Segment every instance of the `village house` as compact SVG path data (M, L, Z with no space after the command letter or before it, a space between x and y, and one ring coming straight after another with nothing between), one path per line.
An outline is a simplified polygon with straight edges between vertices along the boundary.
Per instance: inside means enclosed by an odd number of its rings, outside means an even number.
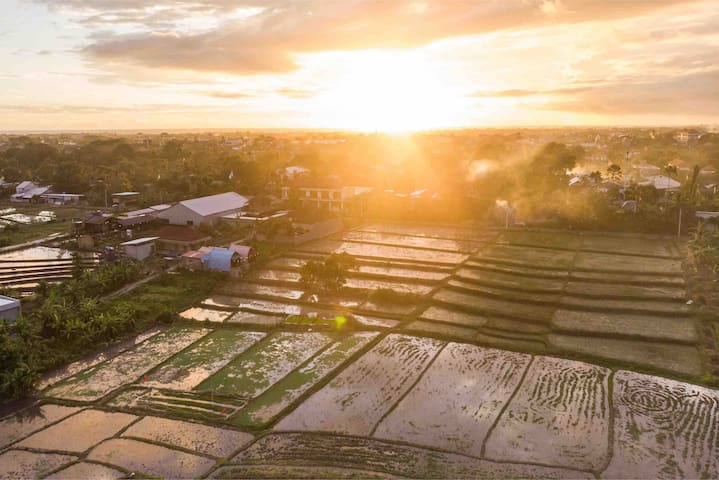
M160 205L157 205L121 214L116 217L117 228L126 230L129 229L140 229L151 225L160 221L158 217L159 213L171 207L169 204L164 204Z
M309 169L299 166L289 166L279 171L284 181L289 181L294 180L300 177L308 175L311 171Z
M81 223L80 227L84 234L96 234L109 232L113 227L114 217L112 214L104 213L100 211L95 211L86 216Z
M20 300L11 297L0 295L0 319L6 320L11 322L15 322L21 314L21 304Z
M165 210L158 213L158 217L166 220L172 225L185 225L189 226L210 225L215 225L221 217L239 212L248 204L249 199L234 192L227 192L225 193L182 201Z
M124 249L125 256L138 260L142 260L154 254L156 250L156 242L159 237L144 237L125 242L120 244Z
M76 205L80 203L85 196L80 194L56 193L47 193L40 195L41 199L50 205L60 206L65 205Z
M258 252L250 246L233 243L228 248L233 251L238 255L239 263L242 264L247 264L253 261L258 256Z
M654 186L657 190L662 191L677 191L681 187L681 183L671 178L664 175L654 175L648 177L646 181L639 182L639 185L650 185Z
M348 210L353 202L361 195L372 191L372 187L354 186L342 186L327 182L315 181L305 182L299 181L294 187L286 186L282 187L282 199L286 201L291 200L291 192L294 188L298 194L296 198L302 207L313 207L326 210L333 212L342 212Z
M203 266L202 259L206 252L201 250L192 250L186 252L181 255L180 260L180 265L184 268L191 270L202 270Z
M30 203L41 198L41 196L51 191L51 186L40 186L30 181L24 181L16 186L16 193L10 196L10 201L18 203Z
M152 235L157 237L157 252L170 255L180 255L186 252L197 249L211 240L211 236L207 235L192 228L172 225L167 225L155 231Z
M134 204L138 202L140 197L140 192L118 192L116 193L112 193L111 196L113 205L117 205L118 207L123 208L128 205Z
M170 208L173 205L169 204L161 204L159 205L155 205L142 209L131 211L125 212L123 215L127 217L143 216L147 215L156 218L158 218L159 213Z

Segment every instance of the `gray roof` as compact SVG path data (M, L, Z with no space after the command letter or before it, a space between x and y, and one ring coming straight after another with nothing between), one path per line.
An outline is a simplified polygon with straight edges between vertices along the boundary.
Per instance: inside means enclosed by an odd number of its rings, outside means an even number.
M21 304L20 300L2 295L0 295L0 311L5 311L14 308L19 308Z
M180 204L192 210L198 214L204 216L213 215L234 210L238 210L244 207L249 201L249 199L234 192L227 192L220 194L181 201Z

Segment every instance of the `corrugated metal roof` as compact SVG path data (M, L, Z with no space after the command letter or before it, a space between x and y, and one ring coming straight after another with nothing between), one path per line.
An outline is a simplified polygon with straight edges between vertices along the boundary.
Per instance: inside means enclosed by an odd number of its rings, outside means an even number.
M158 239L160 237L142 237L144 238L139 238L122 243L120 244L124 246L139 245L147 243L150 243Z
M18 194L11 195L16 198L31 199L35 196L40 196L48 192L52 188L49 186L44 186L40 187L36 187Z
M234 210L238 210L245 206L249 201L249 199L234 192L228 192L220 194L178 202L200 215L205 216L213 215Z
M649 176L647 180L643 182L639 182L639 185L652 185L658 190L675 189L680 187L681 183L669 177L662 175L657 175L655 176Z
M230 245L229 249L235 252L245 259L248 258L249 255L252 249L252 247L243 245L238 245L232 244L234 245Z
M169 204L163 204L151 206L146 208L128 212L127 211L124 215L128 217L158 213L158 212L163 211L173 206Z

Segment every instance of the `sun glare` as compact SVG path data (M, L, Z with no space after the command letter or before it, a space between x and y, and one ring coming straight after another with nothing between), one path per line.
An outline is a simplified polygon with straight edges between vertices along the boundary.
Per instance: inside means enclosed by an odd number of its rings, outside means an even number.
M452 88L452 84L435 71L430 63L417 54L381 51L371 51L352 54L351 67L341 72L333 87L319 99L330 118L324 120L348 129L363 131L378 131L394 133L440 128L456 123L459 99Z

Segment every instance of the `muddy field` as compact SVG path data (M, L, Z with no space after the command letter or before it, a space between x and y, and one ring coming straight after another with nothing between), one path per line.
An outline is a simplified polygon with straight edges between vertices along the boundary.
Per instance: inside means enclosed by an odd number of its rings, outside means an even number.
M719 390L697 385L706 369L680 266L681 246L670 241L633 239L543 232L485 232L464 228L376 224L362 227L334 238L315 242L225 285L199 305L181 313L182 322L169 328L155 329L46 376L38 403L0 420L0 478L117 478L129 475L166 477L255 478L307 477L312 478L462 477L503 478L719 478ZM298 271L310 250L315 256L346 249L365 252L342 293L309 300L300 285ZM370 293L380 288L417 295L407 305L372 301Z

